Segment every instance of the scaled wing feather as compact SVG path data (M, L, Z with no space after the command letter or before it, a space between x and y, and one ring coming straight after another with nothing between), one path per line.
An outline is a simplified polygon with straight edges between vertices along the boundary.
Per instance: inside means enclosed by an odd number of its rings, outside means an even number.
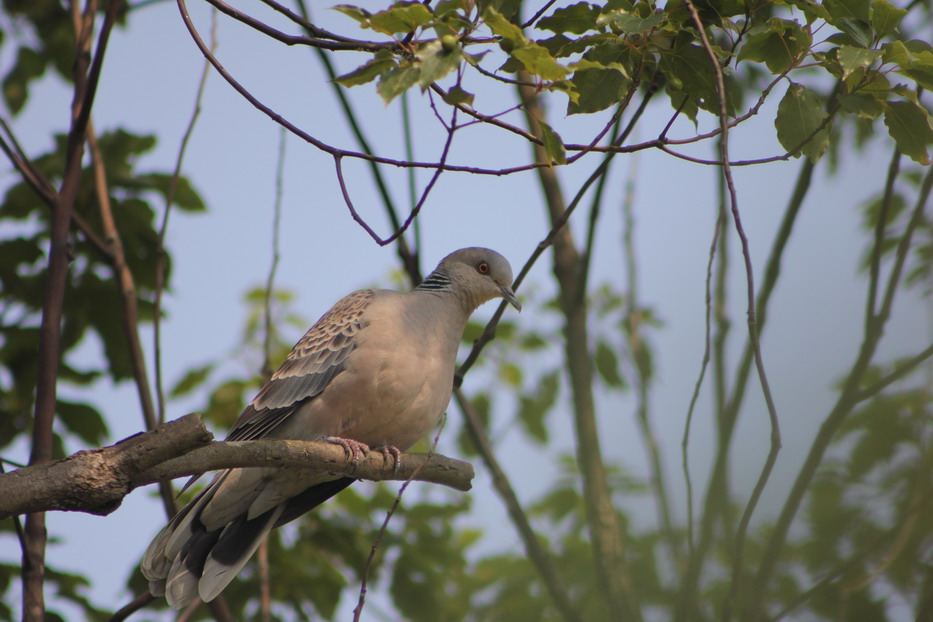
M280 367L243 412L226 440L251 440L264 437L290 415L300 403L321 393L334 378L343 371L347 359L355 347L355 338L365 325L361 317L375 295L372 290L361 290L346 296L314 324L295 346Z

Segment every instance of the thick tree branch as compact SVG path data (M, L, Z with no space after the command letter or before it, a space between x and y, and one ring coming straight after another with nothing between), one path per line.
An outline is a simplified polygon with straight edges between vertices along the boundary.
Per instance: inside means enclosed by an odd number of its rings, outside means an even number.
M200 474L210 470L244 467L284 467L351 476L374 481L407 480L417 471L416 480L443 484L462 491L469 491L474 473L471 464L433 454L404 454L398 469L379 451L371 452L356 464L348 460L342 447L325 443L284 440L214 442L197 414L191 414L160 426L153 431L131 437L112 446L78 452L62 460L24 468L0 475L0 519L19 514L49 510L77 511L105 515L117 509L125 496L138 487L166 479Z

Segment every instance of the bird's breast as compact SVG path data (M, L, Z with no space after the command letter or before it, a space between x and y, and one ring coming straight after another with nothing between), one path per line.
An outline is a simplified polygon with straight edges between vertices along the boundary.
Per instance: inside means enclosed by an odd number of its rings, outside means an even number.
M335 378L327 390L309 405L315 410L313 419L333 424L323 434L355 439L374 447L389 445L405 450L430 431L437 423L449 403L456 360L457 342L451 343L406 321L387 322L380 327L378 317L367 328L379 327L379 330L365 330L358 338L357 350L349 359L345 370Z

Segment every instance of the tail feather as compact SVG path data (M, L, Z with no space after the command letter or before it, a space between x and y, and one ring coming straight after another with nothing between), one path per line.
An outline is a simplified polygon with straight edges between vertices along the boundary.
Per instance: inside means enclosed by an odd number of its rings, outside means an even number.
M141 563L141 570L149 581L150 592L157 597L164 594L170 605L177 609L183 608L199 597L206 602L212 600L234 579L256 550L264 537L274 528L291 521L330 498L354 482L354 478L343 478L316 484L250 520L247 503L244 507L245 511L224 525L207 529L201 514L211 499L227 501L227 494L220 488L230 471L225 471L217 475L210 485L177 514L150 544Z
M285 502L285 509L275 525L277 527L292 521L331 498L358 480L348 477L325 482L312 486Z
M219 538L204 561L198 585L199 596L205 601L211 601L235 578L242 568L252 556L262 541L275 525L284 508L284 503L258 517L249 520L244 516L240 516L224 528Z

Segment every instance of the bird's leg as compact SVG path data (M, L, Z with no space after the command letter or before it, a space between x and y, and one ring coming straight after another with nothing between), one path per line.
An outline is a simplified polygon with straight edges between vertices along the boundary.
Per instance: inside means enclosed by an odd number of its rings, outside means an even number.
M323 437L321 441L341 446L346 452L348 460L352 461L354 464L358 464L363 456L369 454L370 448L367 444L351 439L334 436Z
M373 449L374 451L378 451L382 453L386 462L388 462L389 456L392 456L393 462L393 472L397 473L400 467L401 461L401 456L402 452L396 447L391 445L385 445Z

